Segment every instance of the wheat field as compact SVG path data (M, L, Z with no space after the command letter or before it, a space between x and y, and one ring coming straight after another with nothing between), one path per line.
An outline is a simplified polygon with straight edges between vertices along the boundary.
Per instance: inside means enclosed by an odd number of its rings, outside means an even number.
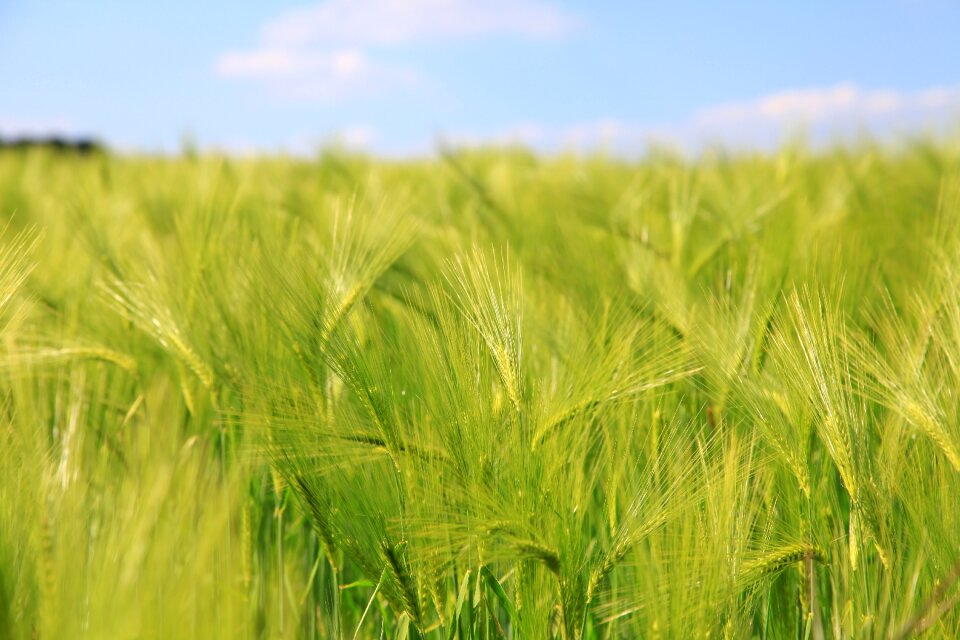
M661 150L634 162L601 155L543 157L518 149L448 150L434 159L391 161L330 150L314 159L56 154L35 149L0 155L0 638L428 638L956 638L960 627L960 145L918 140L896 148L869 142L820 152L792 143L771 154L709 152L690 160Z

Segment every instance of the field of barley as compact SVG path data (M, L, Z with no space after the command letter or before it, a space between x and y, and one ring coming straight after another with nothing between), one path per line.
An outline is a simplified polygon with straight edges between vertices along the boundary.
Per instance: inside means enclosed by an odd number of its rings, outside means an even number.
M242 159L190 153L174 158L18 150L0 156L0 639L243 638L525 639L676 638L957 638L960 629L960 141L917 141L895 148L868 142L817 152L798 142L771 154L708 152L693 160L658 151L633 162L601 155L543 157L517 149L458 150L422 160L388 161L333 150L312 159Z

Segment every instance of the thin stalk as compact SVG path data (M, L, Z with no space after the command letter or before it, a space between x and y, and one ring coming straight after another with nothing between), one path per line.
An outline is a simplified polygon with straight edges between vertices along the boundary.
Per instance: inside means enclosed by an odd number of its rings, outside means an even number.
M960 598L960 593L936 606L957 582L960 577L960 559L953 566L944 579L934 590L924 603L893 637L896 640L901 640L915 635L919 635L930 628L941 616L955 606Z

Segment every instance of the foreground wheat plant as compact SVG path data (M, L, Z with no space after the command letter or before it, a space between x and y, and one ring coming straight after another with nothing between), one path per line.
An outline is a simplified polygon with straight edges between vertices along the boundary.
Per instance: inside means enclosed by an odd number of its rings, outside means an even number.
M815 153L796 145L769 156L710 153L691 161L661 153L630 163L606 157L542 157L506 150L450 151L437 160L391 162L327 152L314 160L63 156L35 150L0 154L0 537L0 638L529 638L956 638L960 627L960 146L918 141L895 149L871 145Z

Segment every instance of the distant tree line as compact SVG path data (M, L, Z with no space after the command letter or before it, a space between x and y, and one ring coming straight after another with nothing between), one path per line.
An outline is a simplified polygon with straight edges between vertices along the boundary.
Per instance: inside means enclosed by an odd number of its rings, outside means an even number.
M37 148L43 148L59 152L70 153L77 153L81 155L87 155L105 151L104 145L96 139L88 137L77 137L71 138L57 135L43 136L25 136L5 137L0 134L0 150L21 150Z

